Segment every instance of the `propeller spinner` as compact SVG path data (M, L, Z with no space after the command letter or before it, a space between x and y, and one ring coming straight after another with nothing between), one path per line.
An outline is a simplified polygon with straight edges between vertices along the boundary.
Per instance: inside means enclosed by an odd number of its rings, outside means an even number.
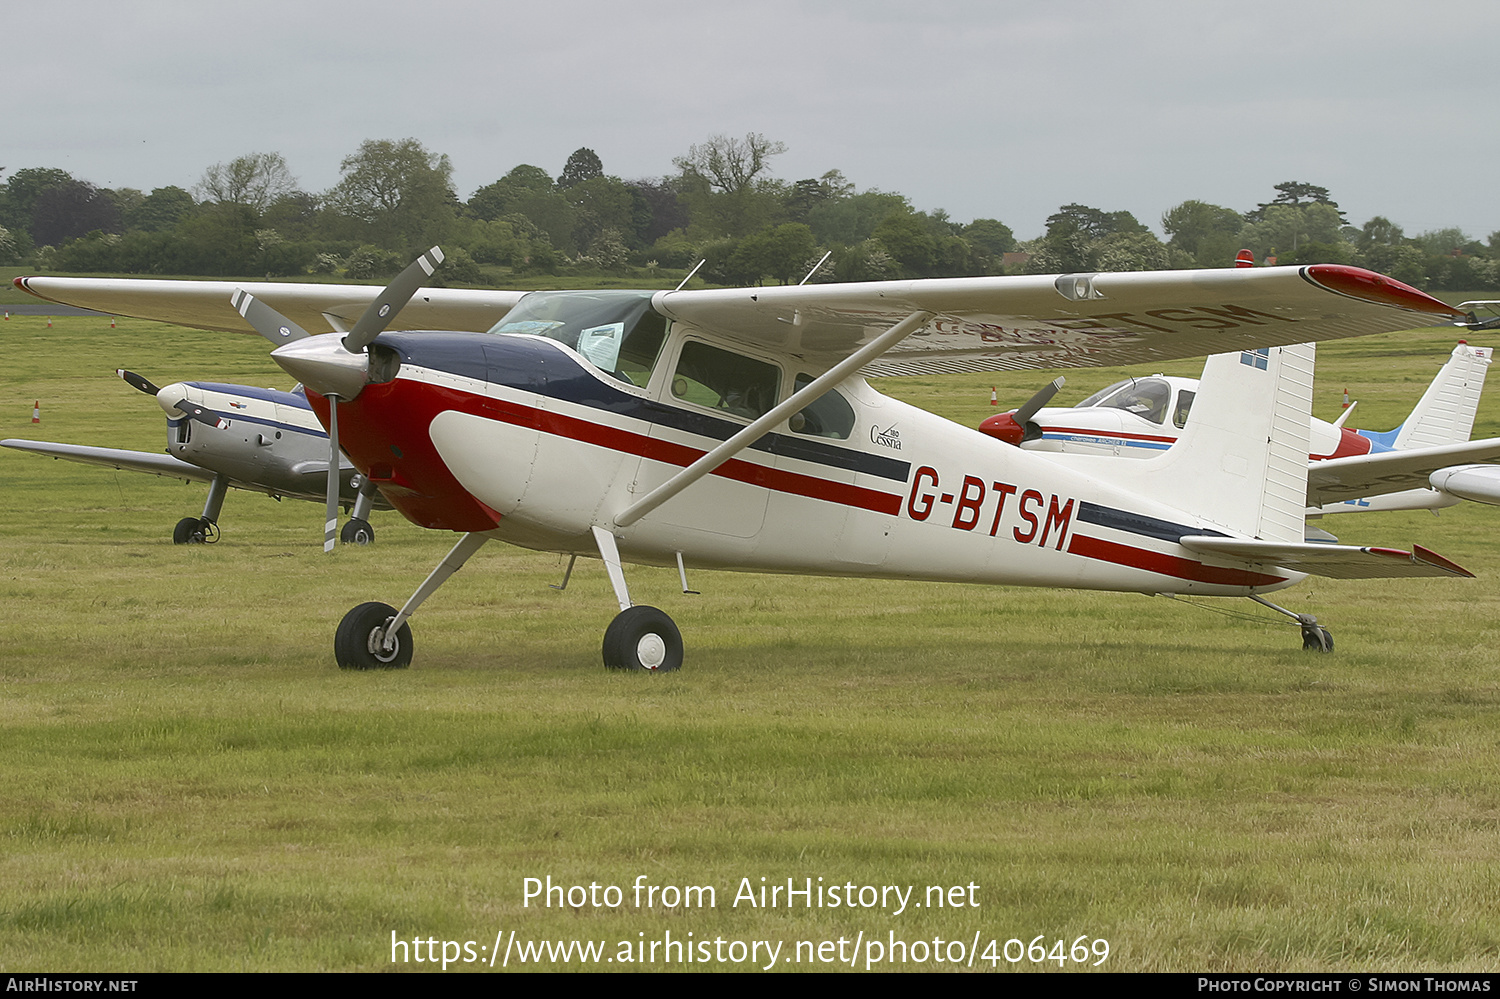
M355 399L368 381L368 347L418 291L444 259L440 248L433 247L408 266L380 292L346 336L312 336L269 306L240 289L235 292L231 303L262 336L279 346L271 353L274 361L310 389L325 397L330 404L329 433L330 444L324 550L332 551L336 542L339 489L339 460L338 401Z

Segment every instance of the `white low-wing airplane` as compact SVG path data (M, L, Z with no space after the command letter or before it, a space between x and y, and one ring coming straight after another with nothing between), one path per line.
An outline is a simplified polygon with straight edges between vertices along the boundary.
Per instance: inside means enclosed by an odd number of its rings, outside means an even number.
M176 382L159 388L137 373L117 368L117 374L131 386L156 398L167 417L167 449L161 453L21 439L0 440L0 446L71 461L207 483L209 488L201 516L181 518L173 530L174 543L203 543L218 540L220 513L229 488L263 492L270 496L317 500L325 499L329 457L328 437L300 388L291 392L212 382ZM374 506L389 509L373 487L346 459L339 459L340 501L352 509L340 536L345 543L368 544L375 536L368 519Z
M236 296L237 311L277 348L272 357L301 381L332 438L408 520L463 536L403 607L364 603L346 614L335 635L336 658L343 667L405 666L413 653L408 618L488 540L603 560L621 610L604 633L604 660L611 667L675 670L684 656L680 633L666 613L631 601L623 562L676 566L701 568L1250 597L1274 608L1263 596L1314 573L1338 577L1471 575L1431 552L1304 543L1313 350L1307 342L1467 319L1461 312L1389 278L1344 266L988 278L671 292L612 291L496 293L490 306L505 313L487 332L382 332L441 256L435 249L379 294L344 336L312 336L264 303L318 314L328 286ZM1177 446L1143 462L1029 453L877 393L863 376L1138 363L1207 353L1202 402ZM130 303L70 292L65 279L26 278L16 283L46 297L122 313L217 328L159 288ZM1312 617L1276 608L1300 623L1305 647L1330 650L1332 638ZM459 326L424 294L424 326Z
M1500 459L1500 438L1469 440L1492 351L1460 342L1403 424L1390 432L1356 431L1343 426L1353 406L1335 424L1312 418L1306 514L1313 517L1338 512L1443 508L1467 499L1500 504L1495 469L1473 463ZM1070 408L1040 406L1055 388L1045 389L1022 409L990 417L980 424L981 432L1029 450L1148 458L1167 449L1178 439L1201 392L1198 379L1158 375L1119 380Z

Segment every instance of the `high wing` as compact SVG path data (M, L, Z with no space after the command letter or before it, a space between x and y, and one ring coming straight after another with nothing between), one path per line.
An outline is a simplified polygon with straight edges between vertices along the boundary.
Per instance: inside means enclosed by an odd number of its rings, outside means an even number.
M1414 545L1412 552L1386 548L1344 546L1315 543L1302 544L1207 536L1184 536L1178 541L1182 546L1197 553L1247 561L1256 566L1285 568L1326 577L1347 579L1413 577L1473 577L1473 573L1420 546Z
M0 446L59 459L180 479L187 481L212 483L216 476L216 472L180 460L170 455L119 449L18 439L0 440ZM290 490L262 485L245 479L229 478L229 486L242 490L301 499L322 500L327 470L327 461L304 461L294 467L292 471L307 478L307 489Z
M232 293L242 288L310 332L328 330L347 332L383 289L378 286L302 283L267 283L28 276L14 278L15 287L45 300L115 315L165 322L194 328L254 334L256 330L229 305ZM403 322L415 329L481 331L491 328L522 296L524 292L427 288L411 299L402 311Z
M1464 320L1465 314L1415 289L1372 272L1340 265L1317 264L1298 267L965 278L656 293L653 307L673 319L713 335L760 349L802 357L810 364L828 368L912 313L932 312L933 320L865 367L870 376L1122 365L1383 332Z
M1428 487L1430 476L1437 470L1454 466L1500 459L1500 438L1489 438L1455 444L1350 456L1310 462L1307 485L1307 505L1317 507L1348 500Z

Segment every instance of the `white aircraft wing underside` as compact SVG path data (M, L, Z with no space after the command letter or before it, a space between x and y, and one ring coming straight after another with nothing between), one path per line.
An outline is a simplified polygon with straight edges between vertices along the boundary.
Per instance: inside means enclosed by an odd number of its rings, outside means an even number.
M65 460L182 479L186 481L211 482L216 475L212 472L164 453L154 453L99 447L17 439L0 440L0 446Z
M1307 504L1311 507L1413 489L1428 487L1431 474L1446 467L1500 459L1500 438L1488 438L1462 443L1328 459L1309 463L1307 487Z
M1316 543L1282 543L1209 536L1187 536L1180 539L1181 546L1197 553L1245 561L1257 566L1280 567L1324 577L1349 579L1411 577L1473 577L1472 573L1420 546L1413 546L1412 552L1395 549L1331 545Z
M657 293L653 305L673 319L724 338L827 365L849 354L912 312L927 311L937 317L866 368L867 375L889 375L1124 365L1434 325L1463 318L1458 311L1400 283L1366 271L1334 265L1297 267L964 278Z
M383 288L378 286L280 282L276 283L29 276L15 279L18 288L49 301L115 315L172 323L193 328L255 334L254 330L229 303L235 289L244 289L311 333L350 329ZM505 315L525 293L512 291L428 288L420 291L402 310L402 326L411 329L485 331Z

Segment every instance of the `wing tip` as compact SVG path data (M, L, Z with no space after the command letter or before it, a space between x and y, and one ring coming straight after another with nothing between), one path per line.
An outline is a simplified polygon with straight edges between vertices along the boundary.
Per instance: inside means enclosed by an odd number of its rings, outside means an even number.
M1326 290L1351 298L1412 311L1458 319L1465 319L1465 313L1407 284L1366 269L1340 264L1310 264L1301 269L1303 277L1311 283Z

